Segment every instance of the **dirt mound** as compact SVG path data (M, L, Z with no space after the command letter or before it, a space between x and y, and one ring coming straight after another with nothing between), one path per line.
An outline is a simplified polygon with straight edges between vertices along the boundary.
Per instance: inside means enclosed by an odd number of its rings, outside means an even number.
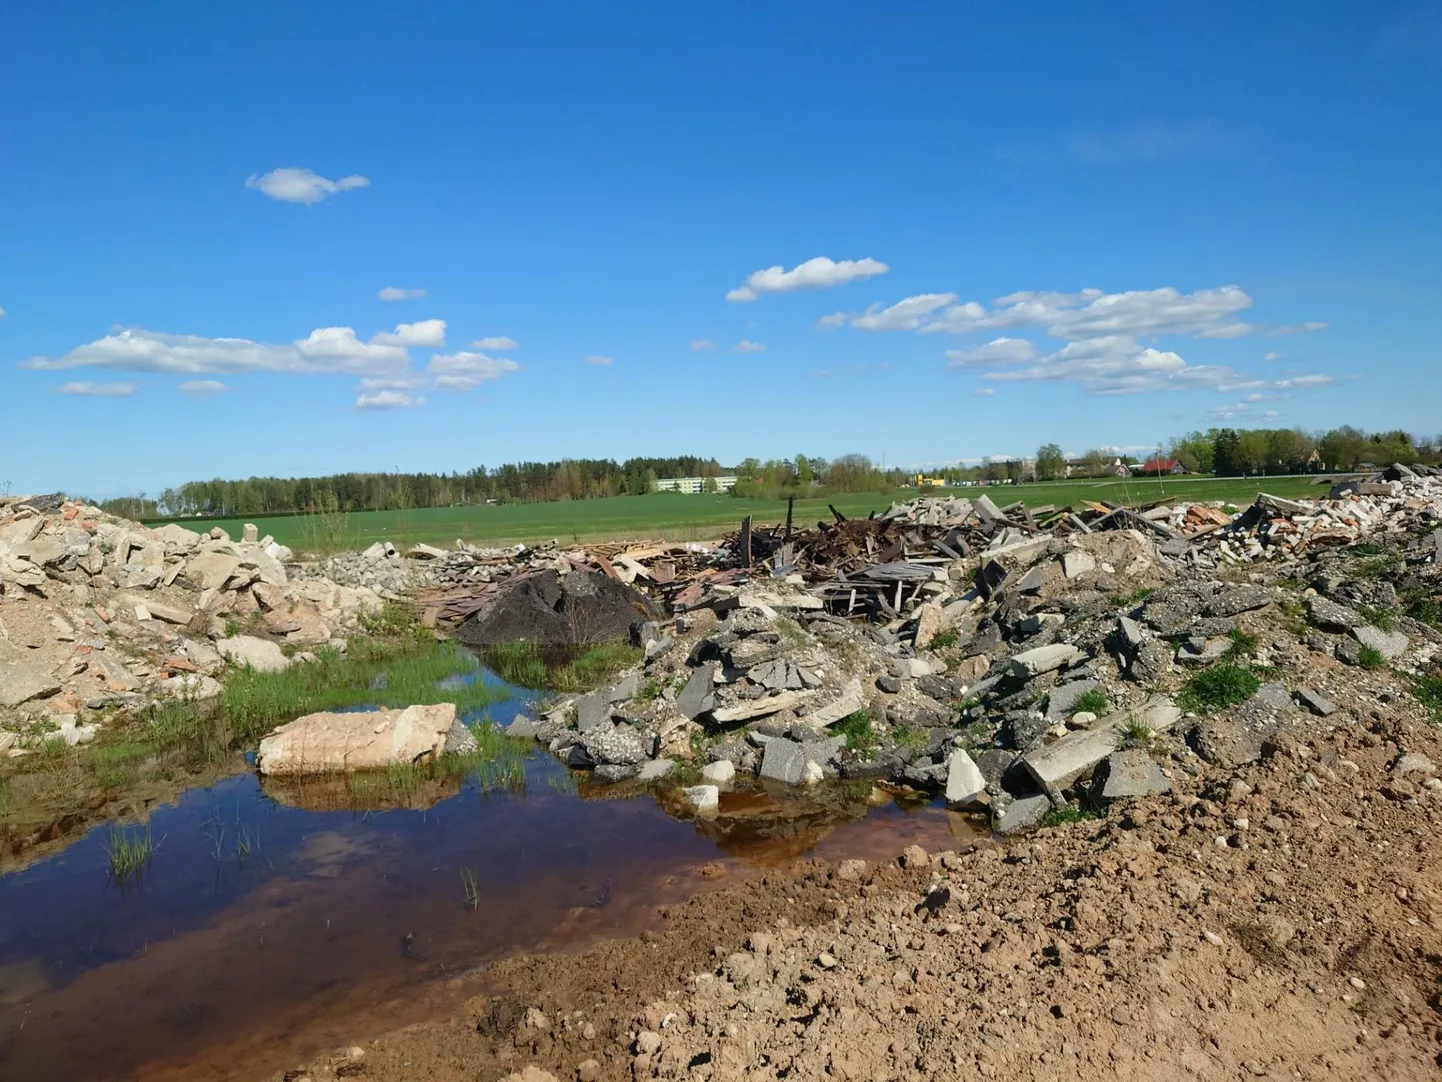
M481 611L461 625L456 634L460 642L475 646L489 646L521 641L547 645L574 645L628 637L630 626L638 621L661 619L663 615L654 603L631 587L597 572L573 571L563 576L549 569L509 584Z

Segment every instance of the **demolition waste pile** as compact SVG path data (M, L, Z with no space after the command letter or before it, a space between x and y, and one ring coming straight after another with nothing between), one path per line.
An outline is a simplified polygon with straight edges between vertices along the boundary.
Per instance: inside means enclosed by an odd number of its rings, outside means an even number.
M213 698L236 668L305 665L318 649L337 648L389 599L410 599L433 634L467 644L498 669L525 649L545 658L624 637L638 661L596 688L546 700L506 729L619 792L655 790L677 816L713 820L734 788L860 783L972 816L983 838L957 852L910 850L894 864L807 864L673 908L667 932L572 959L516 959L491 973L509 991L473 1001L451 1021L387 1035L291 1071L285 1078L1236 1078L1433 1077L1442 1051L1442 867L1435 861L1442 801L1442 471L1398 464L1307 501L1260 496L1244 510L1203 504L1039 508L978 498L918 498L867 519L743 527L720 543L397 549L390 544L310 563L264 539L140 527L55 498L0 500L0 749L23 759L55 735L82 744L118 716L170 698ZM387 746L348 760L357 738L329 713L298 718L261 743L261 771L337 771L443 754L471 739L450 710L418 707L383 715Z

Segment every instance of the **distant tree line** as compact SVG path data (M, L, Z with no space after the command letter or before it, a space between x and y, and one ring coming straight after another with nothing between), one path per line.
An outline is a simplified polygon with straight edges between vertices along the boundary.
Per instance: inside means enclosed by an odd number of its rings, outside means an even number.
M1442 440L1421 438L1399 430L1368 434L1347 425L1322 433L1308 433L1298 429L1248 429L1214 428L1204 432L1192 432L1171 442L1168 453L1190 471L1225 476L1239 476L1321 472L1350 472L1370 466L1383 466L1394 462L1434 464L1442 460Z
M848 454L829 461L821 457L798 454L792 459L773 459L762 462L754 458L745 459L737 468L738 481L732 492L733 497L777 499L793 495L822 495L830 493L889 492L905 481L906 475L900 470L884 471L873 464L866 455Z

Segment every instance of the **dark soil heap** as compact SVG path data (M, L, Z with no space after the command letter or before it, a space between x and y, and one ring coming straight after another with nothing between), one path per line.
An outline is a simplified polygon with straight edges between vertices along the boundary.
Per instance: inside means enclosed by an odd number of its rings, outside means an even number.
M488 605L458 628L457 638L466 645L487 646L526 641L540 645L574 645L626 638L634 622L661 619L663 615L653 602L638 591L603 574L577 570L564 575L548 569L510 584Z

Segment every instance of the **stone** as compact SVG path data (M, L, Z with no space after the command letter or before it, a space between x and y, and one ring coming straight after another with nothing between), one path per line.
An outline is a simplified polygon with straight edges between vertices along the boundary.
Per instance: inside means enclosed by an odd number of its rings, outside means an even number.
M252 523L245 523L242 528L242 541L245 543L257 543L259 538L258 527Z
M218 698L223 692L222 684L210 677L202 674L185 673L160 681L158 688L162 694L175 698L196 701L204 701Z
M586 733L611 720L611 701L602 689L579 697L573 703L576 714L576 728L578 732Z
M610 784L628 780L638 775L639 767L635 764L622 764L604 763L594 766L592 773L593 780Z
M278 672L288 667L290 663L277 644L268 640L243 635L219 640L215 647L223 657L237 666L249 667L261 672Z
M1206 607L1207 615L1218 617L1234 616L1264 607L1273 601L1275 593L1268 587L1246 585L1225 589L1212 598Z
M1040 647L1017 654L1010 659L1011 674L1021 679L1028 680L1042 674L1060 669L1072 664L1082 656L1081 650L1073 645L1060 643Z
M1318 717L1328 717L1338 710L1337 704L1316 690L1304 687L1296 693L1297 702Z
M1199 642L1191 641L1182 644L1178 649L1174 658L1177 664L1190 667L1201 667L1209 665L1225 656L1232 644L1229 639L1216 638Z
M1252 697L1252 702L1273 713L1284 715L1292 713L1295 707L1291 694L1285 686L1274 681L1261 684Z
M1073 715L1076 702L1089 692L1098 690L1102 687L1098 681L1089 679L1076 681L1053 688L1049 694L1046 716L1048 721L1062 721Z
M1325 630L1346 631L1365 624L1365 620L1355 611L1343 605L1320 596L1311 596L1306 601L1310 621L1315 625Z
M151 618L175 625L182 626L187 626L194 617L194 613L187 609L157 601L152 599L144 603Z
M914 638L914 644L917 649L928 649L937 635L945 629L947 621L940 603L933 601L922 604L917 612L917 628Z
M715 814L719 809L719 788L714 785L700 785L683 788L680 793L688 805L700 815Z
M862 709L864 705L861 678L853 677L838 696L830 702L809 710L805 718L806 724L818 730L834 724Z
M340 713L326 712L306 715L276 729L260 742L257 760L262 775L286 775L357 771L428 760L442 753L456 718L455 704L411 706L404 709Z
M667 758L662 758L643 763L637 774L637 780L644 784L655 782L667 777L676 767L675 761Z
M680 713L691 720L713 709L715 705L713 670L710 665L701 665L693 671L689 679L677 696L677 708Z
M1013 626L1016 635L1025 638L1029 638L1047 630L1058 630L1066 623L1066 617L1057 613L1033 613L1016 622Z
M1435 763L1425 755L1418 753L1404 753L1396 761L1391 768L1392 774L1396 776L1404 776L1410 773L1418 773L1426 775L1434 775L1438 772Z
M600 725L584 733L578 743L596 764L629 765L639 764L649 758L650 747L640 733L628 726Z
M1375 649L1388 661L1394 660L1406 652L1410 644L1408 636L1401 632L1388 632L1369 625L1352 628L1352 634L1361 646Z
M1047 575L1047 565L1039 564L1029 569L1021 578L1012 589L1013 593L1032 594L1039 592L1045 584Z
M1174 727L1181 717L1181 711L1167 699L1153 699L1139 709L1113 712L1094 728L1074 731L1046 746L1029 752L1021 758L1026 770L1043 790L1065 788L1090 771L1120 747L1125 738L1125 731L1134 720L1154 732L1164 732Z
M888 694L898 694L901 692L903 685L901 678L888 674L884 674L876 678L876 687L882 692Z
M999 834L1010 835L1038 826L1052 806L1051 799L1044 793L1018 798L997 809L993 816L992 828Z
M1141 748L1127 748L1107 756L1097 768L1096 779L1092 791L1094 799L1106 802L1138 798L1172 791L1172 784L1146 750Z
M742 700L730 706L712 711L712 716L718 723L727 724L765 716L793 708L809 700L814 693L801 691L786 691L773 696L750 700Z
M779 737L766 741L760 772L760 777L794 785L802 782L808 760L804 746L800 743L784 738Z
M1118 650L1128 657L1134 656L1147 640L1146 635L1141 626L1137 621L1126 615L1119 618L1112 636L1114 642Z
M1095 571L1096 567L1095 557L1084 551L1074 550L1064 554L1062 558L1062 565L1064 577L1069 581L1073 581Z
M449 555L446 550L423 543L417 543L411 547L407 555L410 559L433 560L445 559Z
M825 772L821 764L814 761L808 760L802 772L801 784L808 786L818 784L825 778Z
M15 707L30 701L48 697L58 692L62 686L44 668L26 659L19 651L0 640L0 707Z
M222 552L211 551L198 553L188 558L181 575L195 590L221 589L240 568L240 560L236 557Z
M947 764L945 795L948 804L954 806L965 806L973 804L986 792L986 782L979 768L965 749L957 748L952 751Z
M708 764L701 769L700 775L704 783L719 787L731 784L736 774L735 765L729 760L722 759Z

